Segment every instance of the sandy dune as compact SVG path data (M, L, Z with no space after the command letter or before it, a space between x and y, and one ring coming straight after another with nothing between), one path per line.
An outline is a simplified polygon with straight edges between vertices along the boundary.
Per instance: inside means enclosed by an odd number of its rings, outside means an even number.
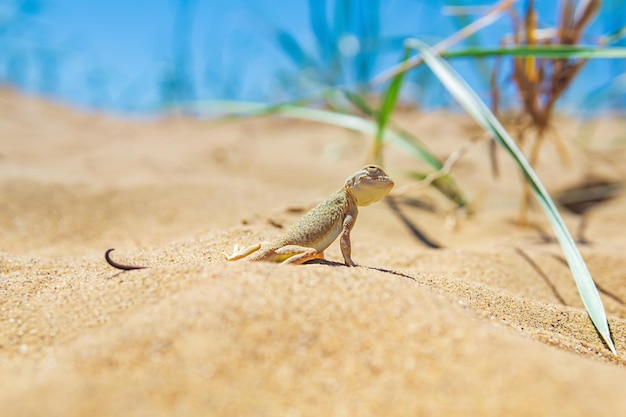
M0 409L3 416L150 416L167 415L272 416L405 416L409 415L554 416L622 415L626 409L626 193L592 210L582 252L600 288L619 356L614 356L602 343L586 315L557 244L546 242L537 229L515 226L520 198L519 176L500 152L501 177L491 177L486 141L472 147L452 171L474 205L475 213L450 228L451 205L433 190L415 187L407 172L425 168L398 149L386 148L386 168L396 182L395 199L405 221L385 202L361 209L353 237L353 258L361 267L349 268L334 264L342 260L337 244L328 249L325 263L291 267L243 262L227 263L219 256L236 244L252 243L276 236L308 207L340 187L346 177L367 162L368 137L312 123L273 119L215 122L180 119L132 121L71 111L56 105L4 91L0 93ZM617 181L626 176L625 120L598 120L584 137L579 122L559 120L559 132L569 149L570 165L564 166L548 143L538 172L552 191L568 187L591 175ZM443 113L419 114L398 114L398 122L424 140L442 158L481 134L465 117ZM106 265L101 255L111 246L115 260L148 265L150 269L121 273ZM414 237L407 222L444 247L431 250ZM531 216L539 227L551 233L542 213ZM566 223L575 229L579 219L565 212ZM585 141L594 151L583 150L579 142Z

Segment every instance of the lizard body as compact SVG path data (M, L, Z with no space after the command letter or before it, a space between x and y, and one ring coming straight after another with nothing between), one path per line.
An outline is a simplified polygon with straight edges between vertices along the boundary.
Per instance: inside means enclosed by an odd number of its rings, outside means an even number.
M272 242L253 245L241 249L236 245L232 255L226 257L229 262L245 258L251 261L260 261L279 262L287 264L300 264L316 258L323 258L323 252L336 238L340 236L340 245L345 264L349 266L356 266L351 257L351 250L350 233L355 223L358 213L358 206L366 206L381 199L388 194L394 184L390 177L379 167L374 165L368 165L348 178L342 188L327 198L306 214L283 235Z

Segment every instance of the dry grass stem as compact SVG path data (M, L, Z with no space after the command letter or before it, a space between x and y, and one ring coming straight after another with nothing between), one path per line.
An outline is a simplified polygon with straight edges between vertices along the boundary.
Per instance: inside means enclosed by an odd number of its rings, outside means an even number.
M583 59L550 59L531 57L513 58L513 73L512 77L522 103L520 118L523 123L516 137L520 147L527 147L528 159L532 166L537 166L545 139L550 139L556 148L562 162L566 163L569 159L567 148L555 129L551 127L555 104L571 84L587 61ZM600 8L600 0L591 0L579 2L572 0L563 1L560 12L560 19L558 27L553 29L538 28L539 18L533 0L529 0L523 19L519 18L513 9L509 9L513 21L514 35L503 43L512 42L515 46L560 45L576 45L580 43L584 31ZM522 224L528 224L529 203L531 199L531 189L525 185L518 222ZM497 113L500 94L498 85L492 80L492 106ZM498 77L499 67L498 63L494 68L494 79ZM525 146L526 140L530 133L534 140Z

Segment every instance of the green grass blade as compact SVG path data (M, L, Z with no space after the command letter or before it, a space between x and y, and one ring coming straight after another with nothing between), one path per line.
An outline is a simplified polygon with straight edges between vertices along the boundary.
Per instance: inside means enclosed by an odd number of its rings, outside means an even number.
M195 101L187 104L186 110L202 114L210 114L231 117L244 117L274 115L329 124L363 133L367 135L374 136L379 130L378 124L370 120L358 116L320 109L316 109L290 104L268 105L263 103L234 101ZM409 133L398 128L386 128L383 132L383 140L393 146L425 162L437 170L442 168L441 163L419 140ZM445 181L434 182L433 185L451 200L460 207L467 206L467 201L450 175L445 175ZM365 114L375 114L363 99L357 99Z
M388 127L403 139L419 153L421 160L429 165L437 171L443 169L443 163L429 151L426 145L411 133L395 125L391 122ZM450 174L446 174L430 184L460 208L467 206L468 202ZM378 112L370 107L366 100L361 96L347 90L343 92L348 100L362 112L371 118L378 119ZM428 174L420 175L410 175L419 180L423 180Z
M320 109L316 109L288 104L272 106L263 103L224 101L211 101L209 102L198 102L190 104L193 109L205 113L216 113L231 116L257 116L275 114L281 116L329 124L374 136L378 130L378 125L374 122L358 116L346 114ZM429 160L434 157L414 143L411 139L396 133L389 129L385 129L383 136L384 140L421 160Z
M285 30L276 30L276 39L277 43L281 48L287 57L289 57L296 66L302 68L313 65L315 61L312 57L307 54L307 53L293 36Z
M620 47L591 47L579 46L557 45L546 45L544 46L514 46L494 48L470 48L449 52L442 53L441 56L447 58L459 58L468 57L477 58L498 56L531 57L554 59L621 59L626 58L626 48Z
M419 159L426 163L436 170L441 169L443 165L441 161L429 151L425 143L407 131L390 122L386 124L389 130L391 130L401 137L408 143L415 148L414 154L420 154ZM373 109L361 95L347 90L342 90L345 97L358 109L366 115L376 120L380 120L379 112Z
M618 42L624 38L626 38L626 26L617 30L610 34L605 36L601 39L601 43L605 45L609 45Z
M516 162L534 191L551 224L556 236L560 243L571 270L581 298L590 318L600 335L612 352L616 353L614 344L611 337L606 316L603 305L596 287L583 259L572 237L564 223L554 203L532 168L514 141L484 103L471 88L456 72L450 65L437 55L424 43L418 40L408 40L406 46L419 50L425 62L464 109L473 117L475 121L491 134Z
M447 198L456 204L458 208L463 208L467 206L467 202L464 198L463 195L459 193L456 185L449 173L430 181L430 186L434 187L438 191ZM416 180L423 181L432 173L410 172L409 175Z
M341 91L348 101L360 111L370 117L374 118L378 118L376 111L370 106L365 97L360 94L354 92L347 89L341 89Z
M327 4L325 0L308 0L309 22L310 27L317 45L320 62L328 64L334 55L336 40L332 39L331 31L326 12Z
M384 96L381 108L378 114L378 128L374 139L372 155L373 155L375 161L380 165L382 165L382 146L384 134L389 120L397 102L402 85L405 72L401 72L395 76L394 76ZM409 50L407 49L401 62L405 62L409 57Z

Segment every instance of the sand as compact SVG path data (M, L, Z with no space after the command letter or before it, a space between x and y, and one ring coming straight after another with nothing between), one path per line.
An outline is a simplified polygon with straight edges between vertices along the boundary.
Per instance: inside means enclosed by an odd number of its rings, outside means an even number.
M406 173L425 167L400 149L385 148L386 169L396 182L395 198L403 219L385 201L362 209L352 237L355 268L345 268L336 243L326 252L328 262L294 267L245 262L227 263L219 256L235 245L275 238L307 208L340 187L346 177L367 162L369 139L359 134L319 124L275 118L222 122L185 119L133 120L81 112L4 90L0 94L0 405L2 416L206 416L405 416L409 415L552 416L622 415L626 410L626 216L626 194L592 209L582 252L602 293L618 355L613 355L601 341L587 317L557 244L545 240L536 228L516 225L521 189L517 173L504 154L499 151L500 178L491 175L487 142L477 141L452 171L473 205L473 215L455 218L452 206L433 189L417 187ZM552 144L546 144L538 172L552 191L568 187L591 175L621 182L626 174L625 120L607 117L592 124L568 119L557 120L557 129L569 152L570 165L562 165ZM443 112L421 113L407 110L397 114L397 122L417 135L442 158L481 135L465 116ZM117 261L147 265L149 269L120 273L104 263L103 253L110 246ZM409 223L443 247L433 250L415 238ZM545 217L536 210L530 218L549 235ZM574 230L579 219L564 211L565 222Z

